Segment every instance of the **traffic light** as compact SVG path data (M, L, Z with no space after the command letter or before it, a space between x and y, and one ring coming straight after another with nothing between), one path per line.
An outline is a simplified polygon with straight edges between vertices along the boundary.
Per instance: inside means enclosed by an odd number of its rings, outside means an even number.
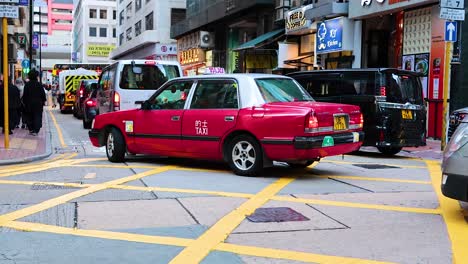
M30 72L30 68L23 68L22 70L24 74L28 74Z

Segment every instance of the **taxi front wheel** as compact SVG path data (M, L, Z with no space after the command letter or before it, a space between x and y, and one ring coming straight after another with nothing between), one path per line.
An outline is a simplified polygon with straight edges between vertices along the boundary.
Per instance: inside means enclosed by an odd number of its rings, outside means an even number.
M114 128L111 128L111 129L107 135L106 146L106 153L109 161L114 162L123 162L125 158L125 154L126 150L124 139L120 131Z
M230 142L228 152L228 161L231 168L235 174L243 176L256 176L262 172L263 168L263 155L262 150L257 140L248 135L238 135Z

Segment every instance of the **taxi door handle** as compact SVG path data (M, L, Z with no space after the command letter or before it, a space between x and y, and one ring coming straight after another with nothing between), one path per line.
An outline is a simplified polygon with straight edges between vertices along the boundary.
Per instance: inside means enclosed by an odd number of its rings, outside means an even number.
M234 116L225 116L225 121L234 121Z
M171 121L179 121L180 120L180 116L172 116L171 119Z

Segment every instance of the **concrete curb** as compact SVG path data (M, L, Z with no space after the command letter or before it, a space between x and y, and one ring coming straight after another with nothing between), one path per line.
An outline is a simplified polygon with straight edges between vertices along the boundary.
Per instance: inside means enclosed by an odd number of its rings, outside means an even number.
M50 129L51 129L48 115L46 112L45 116L46 126L48 130L45 132L46 134L45 138L46 142L46 147L45 145L46 152L43 154L27 157L19 159L14 159L10 160L0 161L0 166L5 165L19 164L23 163L27 163L44 159L52 155L52 143L51 145L52 139L52 135Z

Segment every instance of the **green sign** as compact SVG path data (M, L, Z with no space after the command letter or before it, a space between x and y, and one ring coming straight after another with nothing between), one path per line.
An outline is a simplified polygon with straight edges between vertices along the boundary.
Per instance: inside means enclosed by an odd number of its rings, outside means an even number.
M26 35L24 34L17 34L17 43L21 45L27 44L26 43Z
M333 137L329 136L325 136L323 140L322 147L329 147L334 146L334 141Z

